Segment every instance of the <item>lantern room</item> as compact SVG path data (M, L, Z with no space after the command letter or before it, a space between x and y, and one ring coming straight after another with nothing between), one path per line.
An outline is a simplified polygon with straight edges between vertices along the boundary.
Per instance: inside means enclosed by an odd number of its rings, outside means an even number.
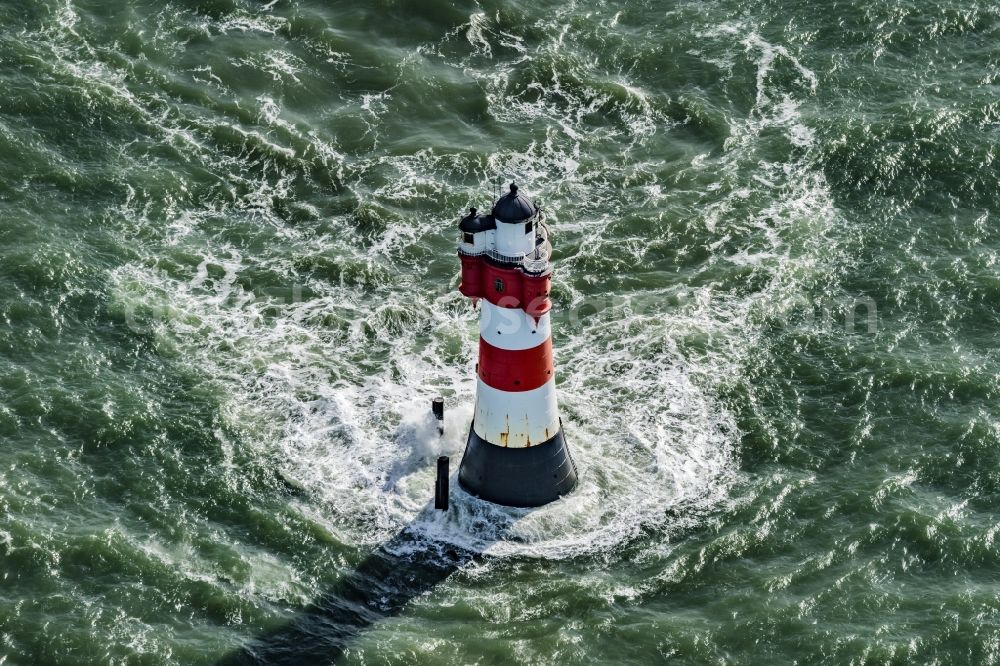
M532 252L535 247L535 225L539 210L528 198L518 192L518 185L511 183L509 193L496 201L492 211L492 216L496 223L495 249L498 254L508 257L521 257Z
M551 304L549 297L551 277L549 258L551 247L548 240L548 227L544 224L539 208L518 191L517 185L512 183L509 193L497 200L490 215L482 215L474 208L459 222L460 236L458 249L462 267L460 293L475 300L482 298L501 308L520 308L536 320L550 310Z

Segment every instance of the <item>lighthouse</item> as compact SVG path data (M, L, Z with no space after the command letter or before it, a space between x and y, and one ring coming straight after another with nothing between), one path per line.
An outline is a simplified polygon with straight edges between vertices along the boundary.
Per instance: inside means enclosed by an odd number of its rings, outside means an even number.
M460 292L480 305L479 322L480 333L475 410L459 472L459 483L469 493L487 501L512 507L534 507L547 504L570 492L577 483L577 473L564 437L557 401L550 315L551 251L549 232L539 208L511 183L509 192L496 201L490 214L481 214L474 207L460 222L459 256L462 270Z

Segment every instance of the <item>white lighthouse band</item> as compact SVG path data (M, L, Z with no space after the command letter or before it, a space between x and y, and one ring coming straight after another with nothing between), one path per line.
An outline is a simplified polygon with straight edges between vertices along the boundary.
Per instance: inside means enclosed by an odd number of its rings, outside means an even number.
M532 348L551 337L551 318L547 312L536 320L521 308L503 308L484 300L480 302L480 337L495 347L514 350Z
M546 442L559 432L560 426L554 377L541 387L529 391L511 392L494 389L480 379L477 386L477 398L473 425L473 429L479 437L490 444L511 448L528 447Z
M540 506L570 492L577 482L577 473L564 438L558 410L553 357L549 291L551 276L548 231L541 222L538 210L512 183L510 193L496 201L491 215L479 215L474 208L460 223L459 255L462 266L461 292L480 304L480 338L476 406L459 475L460 484L470 493L488 501L511 506Z

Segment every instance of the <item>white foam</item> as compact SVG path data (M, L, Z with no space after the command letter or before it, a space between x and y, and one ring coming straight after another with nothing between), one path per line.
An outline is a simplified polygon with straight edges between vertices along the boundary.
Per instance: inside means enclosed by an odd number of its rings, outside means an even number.
M487 37L488 29L488 20L484 12L478 12L471 15L465 35L467 40L479 54L488 57L492 57L492 49L489 41Z
M206 256L188 285L178 285L154 270L127 266L115 275L120 298L140 284L169 299L172 313L162 333L176 339L195 365L221 383L232 397L222 410L225 422L245 443L276 459L329 511L328 520L348 532L355 543L377 544L419 516L431 496L434 457L443 453L454 456L456 468L471 416L476 325L471 312L457 318L444 308L450 299L417 308L414 326L395 327L368 340L363 334L325 331L315 324L317 313L355 317L362 294L340 296L336 307L328 298L281 306L277 318L263 314L275 305L242 298L232 281L244 259L232 254L225 260ZM676 355L636 355L650 341L669 334L658 318L625 320L611 320L563 343L559 351L566 432L581 473L580 487L565 500L531 512L495 507L455 492L455 509L446 516L430 516L417 526L430 536L473 548L487 547L497 556L513 554L558 558L613 547L664 521L667 510L684 506L694 514L718 500L731 473L732 418L689 379ZM437 335L421 341L412 333L430 324L443 332L460 330L468 361L456 367L439 363ZM439 440L429 412L429 399L441 391L451 393L445 437ZM391 360L364 368L365 356L389 352ZM607 363L631 364L626 374L608 373ZM207 265L223 266L224 277L209 280ZM404 294L388 295L387 308L399 307ZM623 346L617 327L634 331ZM508 529L502 540L492 545L500 525ZM366 318L363 328L380 326L378 318ZM671 405L663 407L663 395L670 395Z

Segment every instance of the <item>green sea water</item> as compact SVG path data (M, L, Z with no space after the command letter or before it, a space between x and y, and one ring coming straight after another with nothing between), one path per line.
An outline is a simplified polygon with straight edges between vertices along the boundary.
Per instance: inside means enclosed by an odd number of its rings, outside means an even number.
M1000 6L987 0L766 1L408 0L0 0L0 664L211 664L292 621L403 529L421 542L478 554L393 614L357 630L338 659L344 664L988 664L1000 661L1000 357L996 351L1000 296L1000 166ZM457 290L456 222L468 205L487 208L498 184L514 180L545 209L555 244L554 335L561 412L581 480L573 495L536 511L499 509L453 489L451 512L429 512L437 455L460 457L472 412L478 319ZM428 402L447 397L446 436L438 438Z

